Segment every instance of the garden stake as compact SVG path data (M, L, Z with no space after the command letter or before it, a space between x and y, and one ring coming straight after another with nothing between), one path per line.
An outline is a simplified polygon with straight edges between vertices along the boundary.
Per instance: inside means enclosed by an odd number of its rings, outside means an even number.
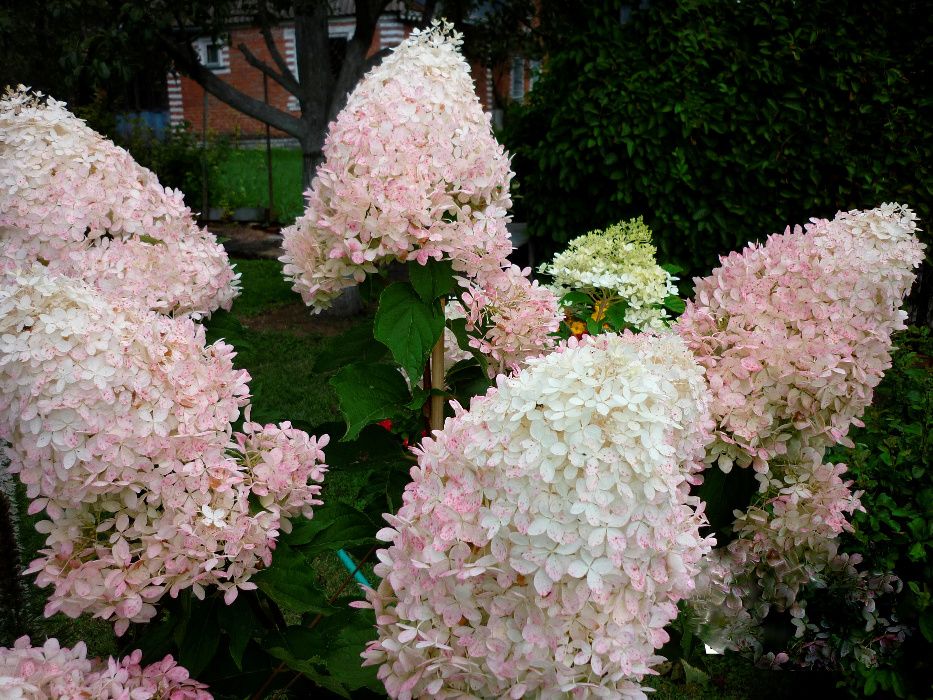
M437 342L432 350L430 362L431 378L431 390L443 391L444 385L444 335L443 330ZM439 393L432 393L430 397L430 430L442 430L444 422L444 396ZM442 296L439 300L442 319L444 316L445 300Z
M372 588L371 584L368 581L351 558L344 549L339 549L337 552L338 558L347 570L354 578L361 587Z

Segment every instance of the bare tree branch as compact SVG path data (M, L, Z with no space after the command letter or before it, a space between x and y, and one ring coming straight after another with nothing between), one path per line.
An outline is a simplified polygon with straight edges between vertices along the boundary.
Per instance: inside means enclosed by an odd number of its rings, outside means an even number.
M260 29L266 45L274 62L284 76L294 77L290 67L278 48L272 35L271 29L271 25L265 1L263 0L259 5ZM298 85L296 77L296 87ZM298 91L293 91L296 95Z
M330 96L329 106L327 111L328 121L332 120L344 105L349 92L367 69L368 62L366 58L380 17L388 4L389 0L357 0L355 10L356 25L353 38L348 44L343 64Z
M297 138L302 139L307 137L307 127L303 121L246 94L222 80L201 64L191 44L180 46L170 37L162 36L163 42L169 54L181 70L208 92L235 109Z
M249 64L280 84L281 86L293 95L298 96L300 91L300 85L294 78L290 72L285 75L281 74L266 63L255 56L244 43L240 43L237 48L241 51L245 59Z
M378 51L366 59L365 63L363 65L361 73L364 74L381 63L383 59L391 53L392 49L390 48L386 48Z

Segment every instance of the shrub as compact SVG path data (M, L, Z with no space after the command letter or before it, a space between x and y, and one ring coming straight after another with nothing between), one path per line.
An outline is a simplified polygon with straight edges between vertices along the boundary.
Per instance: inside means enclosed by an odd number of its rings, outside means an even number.
M513 153L523 211L533 235L558 242L639 214L654 232L662 258L680 263L693 275L709 269L718 254L741 247L752 237L777 230L787 221L804 221L813 214L829 216L835 211L869 207L882 200L911 200L922 220L929 220L933 203L933 134L930 116L933 99L926 88L931 43L907 38L929 36L930 14L913 2L855 2L840 13L838 3L823 0L802 6L795 1L726 3L713 0L658 1L623 25L619 21L620 3L577 5L548 51L551 56L526 105L512 113L504 138Z
M229 156L229 146L224 139L209 136L207 144L201 144L187 122L169 127L162 139L157 138L150 128L142 122L137 122L126 132L114 140L128 150L139 164L153 171L164 186L180 190L184 193L186 204L194 210L201 209L203 188L208 184L204 182L205 162L208 179L212 179L221 163Z
M899 696L929 697L932 692L924 666L933 655L933 604L931 598L933 575L933 487L930 482L930 466L933 455L933 339L928 329L911 328L894 338L899 348L893 358L893 365L875 392L875 400L865 413L865 426L851 434L856 447L846 450L836 450L830 457L848 462L851 475L865 492L860 498L866 511L857 513L853 519L854 531L843 537L843 545L848 551L860 553L864 558L864 568L874 571L895 573L905 585L893 604L897 619L911 628L906 640L894 656L874 669L855 663L848 664L851 674L844 677L855 694L872 694L873 690L893 691Z

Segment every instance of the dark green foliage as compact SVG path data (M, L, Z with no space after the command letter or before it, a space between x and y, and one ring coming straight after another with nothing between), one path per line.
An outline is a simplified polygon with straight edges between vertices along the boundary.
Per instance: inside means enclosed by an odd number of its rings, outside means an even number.
M933 448L933 338L928 330L911 329L894 338L899 349L864 418L865 427L851 433L856 447L850 450L836 450L829 459L845 462L857 488L865 491L860 499L866 511L856 513L852 520L855 531L843 538L842 550L864 555L863 570L883 572L893 571L905 584L896 602L897 619L912 628L911 635L893 658L883 660L878 670L852 664L846 679L855 695L870 694L875 690L895 693L899 697L933 698L929 665L933 652L933 489L931 461Z
M620 24L620 3L577 3L563 28L550 27L549 61L527 104L510 114L504 137L518 175L518 217L526 219L533 236L558 242L639 214L654 231L661 258L682 263L691 275L707 272L719 255L814 216L832 217L837 210L872 207L884 201L906 201L929 223L933 201L933 118L931 14L922 2L904 2L719 2L715 0L656 1Z
M229 157L229 149L225 140L209 137L206 146L202 145L187 123L169 128L160 141L144 123L137 122L127 134L114 137L115 142L127 149L138 163L154 172L163 186L181 190L184 194L186 203L196 211L201 210L205 173L209 181L215 179L213 175Z

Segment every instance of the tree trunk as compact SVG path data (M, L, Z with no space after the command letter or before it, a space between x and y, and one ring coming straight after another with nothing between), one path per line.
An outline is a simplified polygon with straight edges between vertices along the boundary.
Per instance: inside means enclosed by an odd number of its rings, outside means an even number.
M301 142L303 171L302 174L302 192L306 193L310 187L317 168L323 161L323 156L320 144L318 139L314 139L315 145L310 145L305 142Z

